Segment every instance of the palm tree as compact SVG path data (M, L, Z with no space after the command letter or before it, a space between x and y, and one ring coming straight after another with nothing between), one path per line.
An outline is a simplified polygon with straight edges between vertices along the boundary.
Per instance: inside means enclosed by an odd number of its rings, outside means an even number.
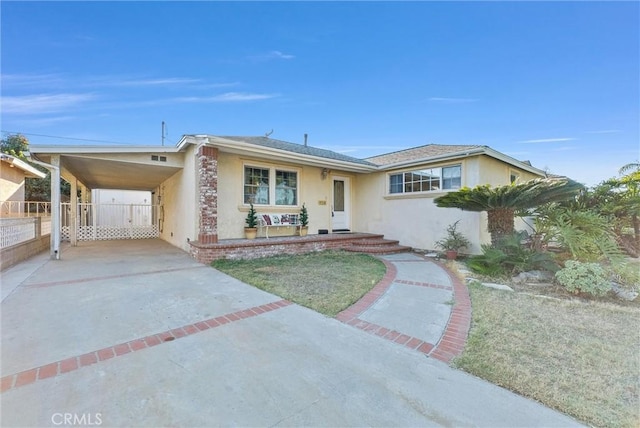
M631 174L640 172L640 163L637 161L622 166L619 170L619 175L624 175L628 173L632 173Z
M504 237L514 233L514 221L516 213L550 202L554 202L571 199L577 195L584 186L567 178L546 178L532 180L519 184L513 184L495 187L488 185L481 185L471 188L465 187L457 191L438 197L434 201L438 207L446 207L479 212L486 211L488 215L488 231L490 232L492 245L496 246Z

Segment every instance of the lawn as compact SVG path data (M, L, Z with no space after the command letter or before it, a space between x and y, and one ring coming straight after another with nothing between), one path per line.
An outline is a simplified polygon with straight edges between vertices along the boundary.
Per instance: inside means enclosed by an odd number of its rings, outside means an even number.
M331 317L333 317L357 301L381 280L386 270L384 264L379 260L369 255L340 251L325 251L318 253L270 257L251 260L217 260L212 263L213 267L244 282Z
M464 353L453 362L455 366L484 379L536 400L594 426L605 427L640 427L640 402L639 393L640 371L640 308L603 302L542 297L529 294L496 290L473 284L469 286L472 303L472 326Z

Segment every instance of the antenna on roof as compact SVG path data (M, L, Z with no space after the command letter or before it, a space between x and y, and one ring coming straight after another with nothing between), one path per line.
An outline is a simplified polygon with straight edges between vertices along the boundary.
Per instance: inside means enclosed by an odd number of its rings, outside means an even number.
M304 135L304 145L306 148L307 144L308 135L306 132Z
M162 146L164 146L165 136L165 121L162 121L162 129L161 138Z
M272 128L271 131L266 133L265 132L265 137L269 137L274 131Z

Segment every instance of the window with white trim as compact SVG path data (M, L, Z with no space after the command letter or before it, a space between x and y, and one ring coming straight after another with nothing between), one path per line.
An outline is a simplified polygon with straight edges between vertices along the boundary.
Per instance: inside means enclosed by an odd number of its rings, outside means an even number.
M244 179L243 200L245 204L266 205L271 205L274 200L274 205L293 206L298 205L298 172L282 169L263 167L245 165L244 170Z
M443 167L428 168L389 175L389 194L395 194L436 191L442 190L459 189L461 186L461 164Z

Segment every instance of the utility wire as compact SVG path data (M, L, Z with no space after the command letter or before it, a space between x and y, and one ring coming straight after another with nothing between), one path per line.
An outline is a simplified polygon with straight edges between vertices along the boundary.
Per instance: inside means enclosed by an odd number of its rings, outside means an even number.
M90 139L69 137L57 136L42 134L28 133L13 131L0 130L0 132L7 134L18 134L28 136L36 136L41 137L62 139L88 142L105 143L123 145L132 145L135 143L114 142L116 141L100 140Z

